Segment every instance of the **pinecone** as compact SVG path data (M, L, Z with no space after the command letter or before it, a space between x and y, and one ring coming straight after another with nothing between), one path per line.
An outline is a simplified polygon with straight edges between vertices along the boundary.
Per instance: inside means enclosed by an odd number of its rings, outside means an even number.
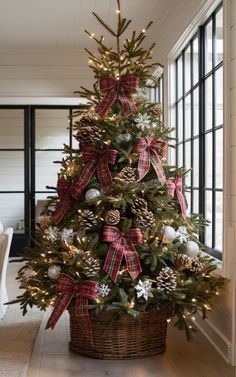
M82 256L84 255L84 251L80 249L79 249L73 245L69 244L68 243L67 241L63 241L62 243L65 248L67 253L68 253L69 258L73 258L75 255Z
M156 103L157 104L153 104L150 108L149 111L152 115L160 117L163 112L162 108L160 104Z
M96 216L92 211L88 210L79 210L78 213L79 213L78 220L79 224L86 230L86 229L90 229L97 225L97 220Z
M46 216L47 217L44 217L40 218L39 225L38 223L39 228L43 230L47 228L52 224L52 220L51 218Z
M18 274L20 281L20 288L26 288L27 286L28 281L33 278L37 275L37 272L33 270L34 269L30 266L27 266L18 272Z
M82 261L82 265L81 266L82 268L80 273L87 277L93 277L99 272L100 268L100 264L99 259L93 256L92 256L90 251L86 251L84 254Z
M193 259L188 256L184 254L178 254L176 257L175 261L175 265L177 269L182 270L187 269L191 269L192 265Z
M102 137L103 131L93 123L95 122L93 120L91 124L89 124L81 125L75 137L82 145L87 144L94 144L100 141Z
M105 218L105 222L109 225L117 225L120 221L120 214L119 210L115 209L111 209L113 210L110 210L106 213Z
M202 271L204 266L203 265L201 261L200 262L199 258L194 258L196 259L192 259L192 264L190 270L193 272L198 272Z
M126 167L125 167L119 172L115 178L116 181L127 184L130 183L136 182L137 180L137 178L136 169L133 168L129 166L128 166Z
M176 279L177 281L177 276L173 271L171 268L167 267L163 268L162 268L159 274L156 279L157 281L157 289L162 290L169 292L176 289L176 284L177 286Z
M142 214L148 210L148 204L145 199L141 198L139 198L135 200L131 207L131 212L138 216L142 215Z
M155 224L155 219L154 214L150 211L146 211L141 214L143 215L138 216L135 220L136 227L137 226L144 228L150 228L154 226Z

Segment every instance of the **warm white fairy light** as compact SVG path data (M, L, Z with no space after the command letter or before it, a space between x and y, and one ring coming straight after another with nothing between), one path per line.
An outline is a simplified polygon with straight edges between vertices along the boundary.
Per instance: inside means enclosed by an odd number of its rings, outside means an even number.
M142 28L142 33L145 33L146 31L145 27L143 30Z
M168 318L167 321L167 323L170 323L171 322L171 318Z
M94 38L95 34L96 33L91 33L90 36L90 38Z
M118 8L116 11L116 14L120 14L120 10Z
M197 301L196 298L192 298L192 302L196 302Z

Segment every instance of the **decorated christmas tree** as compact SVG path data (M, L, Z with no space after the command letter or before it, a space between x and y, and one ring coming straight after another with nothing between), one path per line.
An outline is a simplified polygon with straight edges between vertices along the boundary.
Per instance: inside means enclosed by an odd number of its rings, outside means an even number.
M36 305L41 310L54 306L46 328L53 328L65 309L73 308L78 330L83 338L94 346L93 318L104 312L111 313L111 321L102 324L108 326L118 318L129 316L136 323L142 314L165 312L165 322L173 317L177 327L186 331L187 338L191 340L193 315L199 310L205 319L208 310L212 307L211 300L222 285L222 281L211 274L215 267L214 260L203 253L204 248L199 241L199 233L204 230L206 223L198 214L186 215L187 204L184 193L184 181L187 169L167 165L167 147L171 140L170 131L161 120L161 108L159 104L149 102L144 90L150 82L156 83L153 73L156 64L150 62L154 45L147 49L142 47L151 22L141 32L133 32L130 38L123 38L131 21L122 17L118 0L116 30L105 23L97 14L93 15L116 40L116 49L107 46L103 37L97 38L93 33L85 32L98 44L97 54L88 51L89 64L94 73L95 83L92 90L81 88L80 95L88 99L88 105L73 112L73 134L78 143L77 149L65 146L56 188L57 195L49 198L31 242L25 249L23 259L25 265L19 270L19 279L24 293L17 298L25 314L28 306Z

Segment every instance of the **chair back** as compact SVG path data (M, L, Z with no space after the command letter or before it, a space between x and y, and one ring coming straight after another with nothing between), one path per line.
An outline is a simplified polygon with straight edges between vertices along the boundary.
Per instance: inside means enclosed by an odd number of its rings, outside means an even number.
M0 319L3 317L6 311L7 307L7 306L3 304L8 301L7 291L6 286L6 279L7 267L9 258L9 254L13 235L13 228L8 228L1 234L0 235Z
M2 223L0 221L0 234L3 233L4 229Z

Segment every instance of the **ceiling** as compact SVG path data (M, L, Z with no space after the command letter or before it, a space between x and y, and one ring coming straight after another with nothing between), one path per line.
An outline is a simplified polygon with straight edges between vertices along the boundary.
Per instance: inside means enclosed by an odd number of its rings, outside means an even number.
M115 26L117 16L116 13L117 5L116 0L0 0L0 49L82 49L86 47L94 46L93 41L90 41L88 37L84 32L84 28L98 35L104 34L106 41L110 44L112 39L98 22L92 14L92 10L98 14L109 24ZM132 25L129 30L142 30L149 21L152 20L156 23L147 38L147 42L152 42L167 20L169 15L173 10L177 0L121 0L121 6L123 15L127 18L132 19ZM178 0L177 3L184 5L187 0Z

